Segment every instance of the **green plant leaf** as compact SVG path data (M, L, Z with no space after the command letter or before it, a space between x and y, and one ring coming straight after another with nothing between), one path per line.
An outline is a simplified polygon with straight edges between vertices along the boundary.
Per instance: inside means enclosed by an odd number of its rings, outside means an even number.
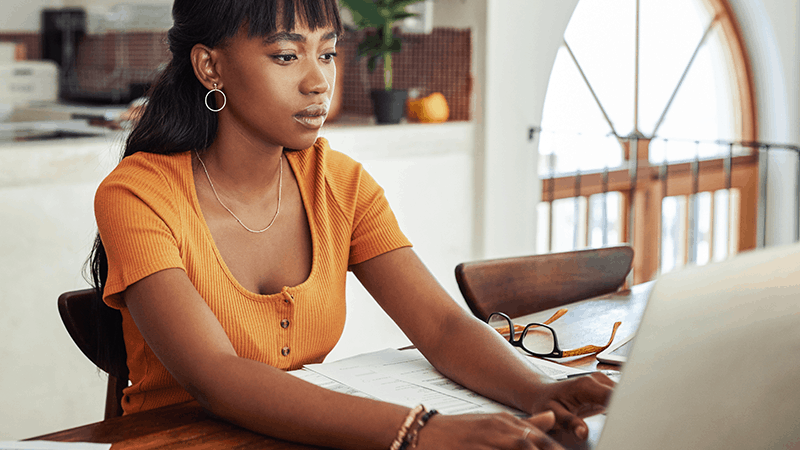
M340 0L340 3L352 11L358 28L361 29L372 27L378 27L384 24L386 21L380 10L380 6L371 0ZM356 18L357 14L361 18Z
M388 48L388 51L394 53L400 52L402 45L402 41L398 38L394 37L392 41Z
M375 35L368 35L358 44L357 51L360 56L364 56L369 55L375 53L381 53L388 50L388 47L384 47L383 43L383 39L379 36Z
M405 8L405 7L426 0L393 0L390 2L392 7L396 7Z
M419 16L419 14L402 12L395 15L395 21L399 21L409 17L414 17Z
M394 22L416 15L405 11L406 6L423 1L421 0L340 0L340 3L352 11L354 16L354 20L359 29L372 28L378 28L386 24L392 25Z
M339 0L342 5L346 7L352 12L356 26L359 30L374 29L376 34L365 34L357 48L357 56L362 57L367 57L367 67L370 72L374 72L377 67L378 60L383 60L385 65L384 74L385 89L391 89L392 81L391 64L386 61L391 59L391 54L400 52L402 47L402 41L394 35L393 26L397 21L419 15L406 12L405 8L410 5L424 0Z
M367 27L369 27L369 23L360 13L356 11L352 11L353 19L356 26L356 29L363 29Z
M369 72L371 73L375 71L377 64L377 62L378 56L371 56L367 61L367 67Z

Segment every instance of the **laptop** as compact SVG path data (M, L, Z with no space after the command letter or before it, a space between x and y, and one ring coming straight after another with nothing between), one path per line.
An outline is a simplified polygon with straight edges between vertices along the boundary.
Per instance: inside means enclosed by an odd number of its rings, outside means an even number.
M654 287L620 380L611 399L605 418L589 420L590 438L586 446L597 450L688 449L800 449L800 245L795 244L743 253L725 262L690 268L660 276Z

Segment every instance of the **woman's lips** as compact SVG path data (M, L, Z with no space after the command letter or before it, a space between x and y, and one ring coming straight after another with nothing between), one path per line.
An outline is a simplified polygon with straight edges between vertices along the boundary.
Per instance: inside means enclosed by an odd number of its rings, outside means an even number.
M307 128L314 129L319 129L324 123L327 113L327 107L324 105L310 105L293 116L296 121Z

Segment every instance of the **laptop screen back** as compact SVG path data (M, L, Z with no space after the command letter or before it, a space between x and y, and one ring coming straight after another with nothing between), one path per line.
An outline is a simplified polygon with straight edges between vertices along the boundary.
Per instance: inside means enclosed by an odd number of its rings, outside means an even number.
M611 401L605 423L596 448L601 450L677 448L692 449L800 449L800 246L794 245L746 253L725 262L663 275L656 283L635 339L632 351Z

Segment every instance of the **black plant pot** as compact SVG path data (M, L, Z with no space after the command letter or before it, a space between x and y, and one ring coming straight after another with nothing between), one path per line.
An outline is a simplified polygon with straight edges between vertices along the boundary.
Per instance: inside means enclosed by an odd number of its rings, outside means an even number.
M372 90L371 95L374 111L376 118L378 124L394 124L398 123L404 115L407 97L408 94L406 90Z

